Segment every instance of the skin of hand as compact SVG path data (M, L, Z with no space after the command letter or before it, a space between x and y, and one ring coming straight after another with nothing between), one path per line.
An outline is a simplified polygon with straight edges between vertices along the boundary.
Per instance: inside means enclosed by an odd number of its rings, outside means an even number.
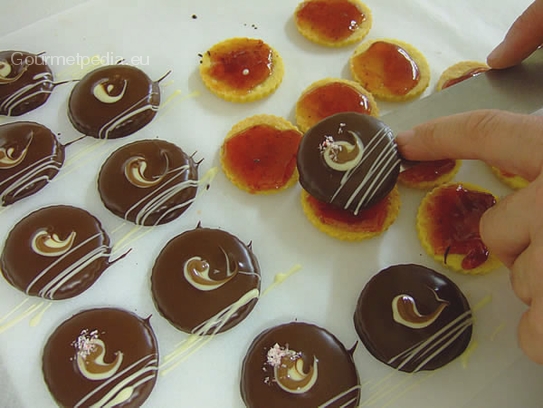
M445 117L422 124L411 130L397 134L396 141L401 154L407 160L477 159L506 171L522 176L531 182L528 186L507 196L483 214L480 224L481 238L491 252L495 254L510 270L512 290L529 307L521 317L518 327L519 345L528 357L539 364L543 364L543 116L513 114L508 112L491 110L479 110ZM543 0L535 0L513 24L502 42L489 55L487 61L492 68L505 68L519 63L543 43Z

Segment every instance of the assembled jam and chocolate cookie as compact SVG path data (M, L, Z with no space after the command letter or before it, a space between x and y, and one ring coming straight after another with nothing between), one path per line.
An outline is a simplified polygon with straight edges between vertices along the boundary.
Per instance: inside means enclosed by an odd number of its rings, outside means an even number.
M59 172L64 162L65 155L64 146L59 143L54 133L43 125L32 122L14 122L0 125L0 199L1 205L6 206L37 192L47 185Z
M368 282L359 297L354 316L354 325L361 340L371 354L380 361L400 371L409 372L438 369L460 356L468 346L471 340L473 319L469 303L456 284L445 276L423 266L412 264L391 266L379 272Z
M111 154L102 166L98 178L98 188L100 196L105 206L116 215L138 225L153 226L169 222L179 217L193 203L198 187L198 167L191 156L187 155L182 149L172 143L157 139L136 141L121 147Z
M303 135L298 128L285 119L277 116L261 114L249 117L234 125L227 135L222 145L220 155L222 169L230 181L239 188L252 194L279 192L294 185L298 179L298 173L296 167L296 157L298 146Z
M295 23L298 30L302 35L311 41L324 46L337 47L353 44L363 39L368 33L372 25L372 15L370 10L367 5L358 0L306 0L299 4L295 11L294 16Z
M85 135L101 139L112 139L124 137L134 133L152 121L156 114L160 103L160 91L158 83L153 81L142 71L136 67L118 64L98 68L84 76L73 89L70 96L68 106L68 115L71 122L76 129Z
M480 187L467 183L457 183L453 182L435 188L424 197L418 209L416 226L419 238L423 247L429 255L446 267L456 271L468 274L479 274L486 273L500 266L500 262L488 249L481 239L479 229L480 219L484 212L496 204L497 198L490 192Z
M203 54L199 70L201 78L207 88L216 95L228 101L243 103L261 99L273 93L281 83L284 75L284 67L282 59L277 51L260 39L241 37L226 39L216 44Z
M245 244L232 234L218 229L198 227L176 236L166 245L157 258L153 267L151 281L153 299L158 310L172 325L184 332L204 335L220 333L233 327L245 319L255 306L258 299L260 288L260 269L257 259L250 246Z
M428 62L422 53L410 44L394 39L378 39L365 42L356 48L350 59L350 70L353 78L372 94L376 98L388 101L404 101L418 96L428 87L430 78L430 70Z
M55 86L52 72L45 60L39 55L32 54L27 52L10 50L10 51L0 51L0 115L11 116L19 116L35 109L42 105L47 101Z
M372 95L359 84L353 81L336 78L326 78L313 83L303 91L296 104L296 122L301 131L305 132L320 121L325 118L341 112L356 112L370 115L375 117L379 117L379 111L376 103Z
M130 312L115 308L97 308L83 311L73 316L58 326L48 339L43 351L42 360L42 368L44 379L51 394L60 407L140 407L152 391L156 383L159 358L156 339L148 318L143 319Z
M353 350L346 350L342 343L332 334L323 328L307 323L293 322L271 328L258 335L251 344L243 361L241 376L241 395L247 408L273 407L296 408L313 407L339 408L341 407L350 408L358 407L360 396L360 383L352 355Z
M0 259L1 272L7 281L16 288L29 295L55 300L70 298L78 295L90 287L112 263L109 258L111 253L110 240L98 219L84 210L72 206L58 205L43 208L31 213L16 224L7 236Z
M400 158L391 129L382 122L368 115L358 113L348 112L333 115L324 119L310 129L303 137L298 150L297 163L300 184L312 196L318 200L349 211L356 215L362 210L368 208L382 200L390 193L396 184L400 166Z

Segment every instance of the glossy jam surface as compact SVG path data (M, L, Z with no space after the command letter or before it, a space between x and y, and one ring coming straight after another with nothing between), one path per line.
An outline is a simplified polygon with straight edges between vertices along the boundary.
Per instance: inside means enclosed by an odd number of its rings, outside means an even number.
M354 232L380 232L383 228L383 226L388 214L388 207L390 200L388 196L369 208L362 210L356 215L351 212L321 201L307 194L307 201L320 221L325 224L338 226Z
M446 160L431 161L418 163L412 167L401 172L399 176L399 179L405 182L413 183L413 184L417 183L434 181L447 174L455 168L456 162L455 160L446 159Z
M478 75L488 70L487 68L474 68L463 75L459 77L450 79L451 80L446 81L442 87L442 89L444 89L454 85L468 79Z
M311 30L316 33L321 37L331 41L339 41L347 38L355 32L361 24L365 21L366 17L354 4L346 0L318 0L316 1L308 1L297 11L296 16L298 24Z
M419 69L416 63L406 50L395 44L383 41L377 41L370 46L366 51L353 58L353 68L364 87L371 91L381 89L385 90L396 95L405 95L418 84L420 77Z
M252 89L264 81L271 75L273 66L273 53L270 47L261 40L244 38L238 38L217 45L207 52L211 60L210 75L216 80L223 83L231 88L242 91Z
M371 114L372 108L368 98L350 86L346 84L338 82L333 82L317 88L304 95L299 104L300 113L314 124L327 117L340 112L357 112L365 114Z
M461 267L467 270L475 268L485 262L488 258L488 250L481 239L479 231L479 224L482 214L496 203L494 196L488 193L470 190L460 185L452 185L441 189L432 195L432 205L427 208L429 217L434 221L429 233L430 242L437 254L443 254L445 258L449 254L465 255Z
M225 142L224 149L224 159L233 176L248 187L254 192L279 188L285 185L292 176L296 166L296 156L301 136L300 132L293 130L280 130L268 125L257 125L246 129Z

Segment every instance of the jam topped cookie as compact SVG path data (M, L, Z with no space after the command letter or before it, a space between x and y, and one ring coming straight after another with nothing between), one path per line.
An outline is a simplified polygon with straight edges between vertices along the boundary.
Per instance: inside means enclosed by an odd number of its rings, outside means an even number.
M349 211L356 215L360 211L370 207L380 201L389 194L396 184L400 166L400 159L391 129L382 122L368 115L349 112L334 115L326 118L310 129L303 138L298 151L297 162L301 185L309 194L319 200Z
M139 130L152 121L156 114L160 103L160 90L157 82L152 81L144 72L137 68L132 66L118 64L98 68L83 77L72 90L69 100L68 109L68 115L71 122L76 129L85 135L101 139L113 139L127 136Z
M256 337L250 346L243 361L241 376L241 395L246 406L252 408L267 406L271 407L300 408L308 407L351 408L357 407L360 399L360 383L352 355L334 335L322 328L308 323L294 322L270 328Z
M410 99L419 95L428 87L430 76L430 69L427 61L420 51L411 45L395 39L381 39L368 41L357 47L350 59L350 68L353 78L377 98L389 101L401 101Z
M419 208L417 216L417 231L423 247L435 259L445 266L456 271L471 274L479 274L488 272L500 265L500 261L488 251L480 236L479 225L482 214L497 202L496 197L484 189L468 183L449 183L435 188L425 196Z
M151 393L156 382L158 369L158 354L157 341L148 319L143 319L130 312L115 308L98 308L84 311L76 314L58 326L48 339L43 351L42 360L43 376L51 394L59 405L65 407L140 407Z
M0 261L1 272L9 283L26 294L54 300L70 298L78 295L89 288L113 262L109 260L111 252L110 241L99 220L84 210L70 206L59 205L42 208L32 213L18 222L10 232L5 242Z
M461 355L468 346L471 340L473 320L471 309L467 300L456 284L445 276L423 266L411 264L391 266L379 272L367 283L359 297L354 316L354 322L357 333L369 352L378 360L398 370L406 372L415 372L423 370L434 370L449 363Z
M416 162L410 162L403 171L401 171L398 177L398 181L409 187L421 189L429 189L451 181L458 172L461 165L461 160L445 159L443 160Z
M196 195L198 184L198 171L197 166L192 157L187 155L183 150L172 143L157 139L136 141L121 147L111 154L101 168L98 179L98 189L104 205L115 214L138 225L153 226L169 222L179 217L192 203Z
M228 39L216 44L203 54L200 66L200 75L207 88L216 95L228 101L244 103L264 98L275 91L282 81L284 73L284 68L282 59L277 51L260 39L240 37Z
M336 47L349 45L359 41L367 35L372 25L372 15L370 10L365 4L358 0L306 0L299 4L294 13L295 23L298 30L304 37L316 43L327 46Z
M285 119L271 115L256 115L245 119L233 126L227 135L221 148L220 158L222 167L226 175L236 186L250 193L275 193L291 186L298 180L298 173L296 169L296 155L302 134L295 126Z
M436 87L438 91L445 89L458 83L478 75L489 70L490 68L487 64L475 61L462 61L451 66L444 71L438 80Z
M323 119L334 114L344 112L356 112L378 117L379 111L376 103L371 93L366 90L356 82L348 80L332 78L326 78L315 82L305 89L296 104L296 122L301 131L305 132L310 128Z
M14 122L0 125L0 197L1 205L6 206L37 192L47 185L59 172L64 162L65 155L64 146L59 143L54 133L43 125L32 122Z
M53 75L51 70L46 62L41 56L21 51L14 51L0 51L0 115L11 116L19 116L35 109L44 104L48 99L55 85L53 81Z

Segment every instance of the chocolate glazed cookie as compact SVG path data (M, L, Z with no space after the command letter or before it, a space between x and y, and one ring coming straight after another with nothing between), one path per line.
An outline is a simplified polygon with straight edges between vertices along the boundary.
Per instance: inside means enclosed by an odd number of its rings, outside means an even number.
M169 222L182 215L192 203L196 195L198 184L198 168L192 157L185 154L183 150L171 143L160 140L143 140L126 145L113 152L103 165L100 171L98 179L98 189L104 205L115 214L138 225L153 226Z
M43 58L37 55L21 51L12 51L0 51L0 114L8 116L18 116L35 109L44 104L48 99L54 87L52 72Z
M89 309L73 316L61 324L50 336L43 350L42 369L45 381L52 395L58 404L63 407L140 407L152 391L156 381L158 366L158 357L157 342L148 319L143 319L125 310L112 308Z
M32 213L16 224L7 237L0 260L1 271L6 280L13 286L29 295L55 300L74 297L89 288L113 262L109 260L111 251L109 238L96 218L84 210L75 207L59 205L43 208Z
M360 295L354 316L354 322L357 333L368 350L375 358L392 367L405 372L416 372L422 370L434 370L450 362L462 354L471 340L473 318L468 302L456 284L446 277L428 268L419 265L407 264L392 266L381 271L368 282Z
M100 139L112 139L124 137L135 132L151 122L157 112L160 101L160 90L157 82L153 82L144 72L137 68L125 65L112 65L99 68L89 73L79 81L72 91L69 99L68 116L74 127L83 134Z
M312 196L319 200L350 211L356 215L361 210L370 207L384 198L395 186L400 167L400 158L390 128L377 119L368 115L352 112L334 114L324 119L307 131L300 144L297 157L300 184Z
M40 190L56 176L65 161L64 146L59 143L55 135L45 126L32 122L14 122L0 125L0 201L3 206L7 206Z
M223 332L235 326L249 314L256 304L260 288L260 269L257 260L250 247L244 244L236 237L222 230L199 227L193 230L187 231L172 239L159 254L153 267L151 281L153 298L158 311L177 328L188 333L207 334Z
M311 324L295 322L274 327L263 332L253 341L243 361L241 376L241 393L243 400L248 408L280 407L287 408L321 407L326 408L353 408L358 406L360 395L360 382L352 355L334 335L324 329Z

